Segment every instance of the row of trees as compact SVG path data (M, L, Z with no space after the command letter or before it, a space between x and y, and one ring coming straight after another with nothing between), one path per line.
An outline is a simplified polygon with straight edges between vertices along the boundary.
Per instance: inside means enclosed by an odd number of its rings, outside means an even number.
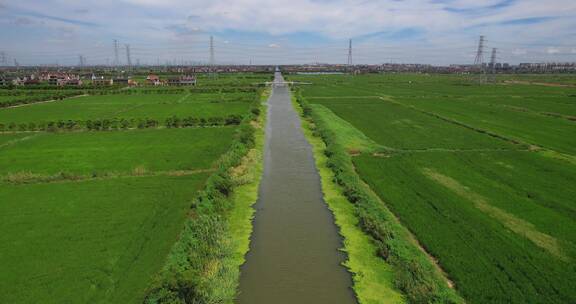
M62 120L36 123L32 122L28 123L12 123L6 124L0 123L0 132L33 131L46 131L50 132L83 130L94 131L137 129L156 128L162 127L171 128L200 127L238 125L242 120L242 116L238 115L228 115L230 116L204 118L172 116L164 120L160 120L149 118L140 118L126 119L122 118L85 120Z

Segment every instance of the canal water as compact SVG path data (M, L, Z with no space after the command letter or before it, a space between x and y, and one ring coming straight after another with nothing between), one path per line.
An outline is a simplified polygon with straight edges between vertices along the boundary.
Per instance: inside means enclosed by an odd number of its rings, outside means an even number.
M341 264L345 257L338 249L342 246L332 215L323 200L319 175L315 166L312 150L301 129L300 118L292 106L289 87L276 83L268 103L268 113L263 177L260 185L258 201L255 205L256 211L250 247L246 262L241 268L240 289L237 303L242 304L340 304L351 304L356 302L351 286L351 276ZM282 76L278 71L275 75L275 82L283 82Z

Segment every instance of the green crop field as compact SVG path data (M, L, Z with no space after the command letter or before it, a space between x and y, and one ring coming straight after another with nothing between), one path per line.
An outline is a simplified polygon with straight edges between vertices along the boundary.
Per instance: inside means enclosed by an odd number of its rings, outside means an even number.
M127 177L90 181L34 184L28 185L0 185L0 253L1 268L0 275L0 303L136 303L142 301L143 293L150 279L161 266L180 229L191 199L206 178L207 174L196 174L188 176L168 177L163 176L143 177Z
M132 95L106 95L75 97L56 102L33 104L17 107L0 109L0 124L55 121L72 119L77 120L123 118L150 118L162 120L172 116L205 118L214 117L224 117L230 115L240 115L246 112L254 98L253 95L231 93L229 97L225 94L200 94L199 98L195 98L195 94L154 94Z
M352 162L357 174L378 196L382 202L413 235L444 271L458 293L469 303L576 303L576 233L576 189L576 120L576 88L506 83L479 85L462 76L413 74L354 75L291 75L288 79L309 82L313 85L299 87L298 91L324 125L335 134L336 142L353 153ZM533 79L553 83L559 79L539 76ZM570 83L574 78L564 77L561 82ZM514 77L502 76L503 81Z
M84 95L43 103L31 102L0 107L0 124L39 124L43 122L121 119L154 119L160 123L103 130L84 128L68 129L0 128L0 303L142 303L170 257L186 226L190 226L191 207L199 194L214 188L214 173L230 170L221 162L242 158L246 148L238 140L250 140L242 119L251 119L258 111L253 108L260 103L260 91L249 84L269 80L269 75L258 75L224 75L216 79L201 79L209 89L196 92L194 88L147 87L125 90L119 88L93 89L83 91L48 89L0 89L0 102L35 96L54 96L63 92ZM162 124L169 117L191 117L203 121L231 116L237 117L233 123L172 125ZM230 88L247 88L236 92Z
M125 173L137 170L164 171L206 169L224 152L229 148L235 129L231 127L220 127L216 128L188 128L159 130L155 129L101 132L75 132L51 134L43 133L30 134L28 139L16 144L2 148L0 152L0 176L25 172L40 174L56 174L61 172L84 175L111 173Z

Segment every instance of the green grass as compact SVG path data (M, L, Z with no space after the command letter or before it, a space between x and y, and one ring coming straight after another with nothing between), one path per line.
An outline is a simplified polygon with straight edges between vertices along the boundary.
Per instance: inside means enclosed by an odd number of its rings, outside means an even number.
M142 303L144 291L152 275L160 269L163 261L180 230L192 197L202 186L207 174L196 174L190 176L168 177L136 177L77 182L24 185L0 185L0 266L0 303Z
M101 132L43 133L35 133L30 139L2 148L0 155L0 175L28 172L40 174L56 174L62 172L84 175L99 175L112 172L121 173L127 173L135 170L156 171L207 169L223 152L227 151L235 132L235 128L227 127L209 128L155 129Z

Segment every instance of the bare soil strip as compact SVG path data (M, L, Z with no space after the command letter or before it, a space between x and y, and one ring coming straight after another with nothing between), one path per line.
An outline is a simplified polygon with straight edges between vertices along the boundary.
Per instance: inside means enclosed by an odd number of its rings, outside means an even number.
M43 101L33 102L29 103L21 104L10 106L0 108L1 109L15 108L33 105L37 104L48 103L54 102L67 100L85 96L90 96L87 94L83 94L81 95L77 95L68 97L61 99L55 99Z

